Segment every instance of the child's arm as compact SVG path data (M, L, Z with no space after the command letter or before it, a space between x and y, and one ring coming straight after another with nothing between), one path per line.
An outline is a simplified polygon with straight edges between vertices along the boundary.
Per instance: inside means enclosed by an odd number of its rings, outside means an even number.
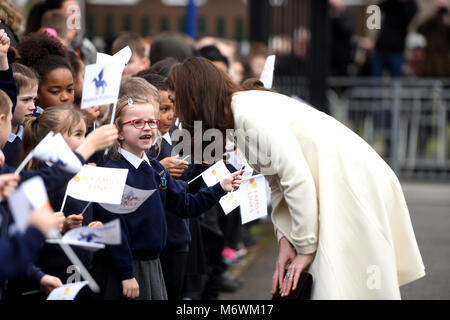
M226 193L238 188L241 182L243 170L239 170L225 178L215 185L211 187L201 189L195 194L189 194L185 192L184 186L171 177L168 177L166 208L177 216L184 218L190 218L195 217L206 211L219 201L221 197L225 195Z
M11 278L24 272L37 257L38 251L45 238L44 236L53 228L57 228L58 222L51 209L43 207L45 208L36 209L31 212L29 226L24 234L15 234L9 238L0 242L0 262L0 280Z
M115 125L104 125L88 134L86 138L81 145L77 148L76 152L80 154L84 159L86 161L96 152L104 149L110 147L113 143L117 141L118 137L118 131Z
M94 213L93 215L94 219L97 219L103 223L106 223L111 221L118 217L120 220L121 237L122 243L119 245L107 245L107 248L111 255L116 270L117 270L124 289L127 285L127 292L128 292L130 281L124 282L126 280L131 280L135 278L134 272L133 261L133 257L130 246L128 240L130 238L127 226L123 221L120 216L109 212L104 209L98 204L94 204Z
M6 33L4 29L0 29L0 89L4 91L8 95L11 100L13 104L13 111L17 101L17 89L15 80L14 80L12 71L8 63L7 53L10 46L10 40Z

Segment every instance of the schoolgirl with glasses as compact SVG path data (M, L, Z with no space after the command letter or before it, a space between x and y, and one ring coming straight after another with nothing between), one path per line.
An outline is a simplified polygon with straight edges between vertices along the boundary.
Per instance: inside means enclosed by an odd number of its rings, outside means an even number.
M105 167L128 169L128 173L123 200L120 205L106 207L99 204L95 206L95 212L103 223L119 218L121 223L122 243L116 246L108 246L113 271L112 275L104 275L105 280L100 283L104 293L103 299L116 299L121 296L130 299L155 300L167 300L167 295L164 279L159 259L160 254L166 244L167 230L165 211L169 210L180 217L187 218L195 217L213 206L223 196L234 188L239 187L241 180L240 171L225 178L214 186L202 189L197 194L187 194L184 186L171 177L168 171L156 160L149 160L145 152L152 146L158 135L160 94L157 89L142 78L130 77L123 80L114 117L114 122L119 132L117 143ZM130 208L129 200L130 196L155 190L146 199Z

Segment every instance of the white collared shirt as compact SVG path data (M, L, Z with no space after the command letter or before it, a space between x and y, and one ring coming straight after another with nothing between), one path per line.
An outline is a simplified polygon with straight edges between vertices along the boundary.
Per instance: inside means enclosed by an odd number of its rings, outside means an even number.
M170 134L171 133L167 132L161 137L164 139L171 145L172 145L172 141L170 135Z
M119 148L119 152L123 155L125 159L129 162L137 169L143 161L145 161L151 166L150 162L145 152L143 153L143 157L141 158L138 157L132 153L122 148Z

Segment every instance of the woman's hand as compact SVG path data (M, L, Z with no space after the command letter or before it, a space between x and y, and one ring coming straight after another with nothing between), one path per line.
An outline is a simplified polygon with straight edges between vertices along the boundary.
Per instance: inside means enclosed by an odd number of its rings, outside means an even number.
M293 247L285 237L280 239L279 247L279 255L276 264L275 271L272 278L272 294L276 293L279 286L281 296L288 296L291 290L295 290L302 271L308 267L314 258L315 254L297 254ZM286 274L285 273L285 268L289 264Z
M118 138L118 131L115 125L105 125L100 127L88 134L86 138L83 142L76 150L85 160L89 159L95 152L108 148L116 142Z
M220 181L220 185L221 185L224 191L229 192L238 189L242 181L242 174L245 170L240 170L233 173Z
M43 276L40 281L40 290L47 294L48 294L55 289L63 285L63 284L59 278L47 274Z
M78 214L71 214L73 215L69 215L65 220L63 229L63 233L64 233L72 229L77 228L82 226L83 216L84 215Z
M131 299L135 299L139 297L139 286L136 279L135 278L131 278L133 279L122 280L123 294L124 297Z
M183 173L188 167L188 162L185 161L180 159L179 158L178 156L175 156L171 157L167 157L161 160L160 161L160 162L169 172L171 176L176 178L180 177Z

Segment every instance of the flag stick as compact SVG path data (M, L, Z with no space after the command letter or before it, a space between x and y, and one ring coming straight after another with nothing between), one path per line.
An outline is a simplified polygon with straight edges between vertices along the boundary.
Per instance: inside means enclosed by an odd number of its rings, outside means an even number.
M88 202L88 203L85 207L81 213L81 215L83 215L91 203L92 202Z
M25 167L32 158L33 156L33 152L30 152L27 156L22 162L16 170L15 173L16 174L18 175Z
M117 102L117 100L116 100L113 105L113 107L112 111L110 124L114 124L114 118L116 110ZM105 149L104 155L105 157L108 153L108 150L110 149Z
M64 242L63 242L61 234L57 230L53 229L48 233L53 238L58 239L58 243L68 258L73 264L79 266L80 272L84 279L88 281L88 285L92 291L96 293L100 292L100 288L96 282L89 273L83 264L70 246Z
M67 186L66 190L62 204L60 211L61 212L65 212L63 211L67 198L67 191L68 187Z

